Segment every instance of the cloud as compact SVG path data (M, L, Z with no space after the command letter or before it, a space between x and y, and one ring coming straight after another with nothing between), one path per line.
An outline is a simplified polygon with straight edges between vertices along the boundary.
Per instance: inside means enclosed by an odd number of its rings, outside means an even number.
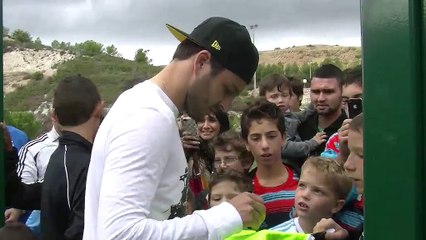
M150 0L40 0L36 1L20 0L3 0L4 25L13 30L19 28L29 31L33 36L41 38L44 43L48 44L55 39L68 42L79 42L90 39L107 44L115 44L125 57L132 58L135 51L139 48L150 49L150 57L154 59L154 63L165 64L169 61L177 42L165 28L165 24L169 23L185 31L189 32L198 24L210 16L222 16L230 18L244 25L249 26L257 23L259 27L255 31L256 45L262 50L297 45L321 43L328 44L351 45L360 45L360 10L359 1L351 0L270 0L265 1L253 0L158 0L154 1Z

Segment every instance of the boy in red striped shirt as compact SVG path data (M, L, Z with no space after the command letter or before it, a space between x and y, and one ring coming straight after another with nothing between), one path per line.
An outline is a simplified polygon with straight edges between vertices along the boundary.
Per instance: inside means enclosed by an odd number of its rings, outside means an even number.
M254 193L261 196L266 206L266 218L262 228L270 228L288 220L291 209L294 205L295 192L298 184L298 175L288 166L283 163L281 157L281 150L286 141L284 116L279 108L274 104L263 99L257 101L243 112L241 119L241 132L242 136L245 141L247 149L252 153L257 165L253 182L254 188Z

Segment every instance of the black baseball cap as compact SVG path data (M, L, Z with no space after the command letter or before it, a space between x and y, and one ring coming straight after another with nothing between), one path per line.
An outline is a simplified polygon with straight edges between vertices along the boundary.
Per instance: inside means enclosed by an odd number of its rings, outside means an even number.
M257 49L251 41L250 35L246 27L236 22L226 18L220 17L211 17L204 21L199 25L189 34L166 23L166 25L170 32L181 42L187 39L209 51L216 60L224 67L243 79L246 83L250 82L258 66L259 56Z

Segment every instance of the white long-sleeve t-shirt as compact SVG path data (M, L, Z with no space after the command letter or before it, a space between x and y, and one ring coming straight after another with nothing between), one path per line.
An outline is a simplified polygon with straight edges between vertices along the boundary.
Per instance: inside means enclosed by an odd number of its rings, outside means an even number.
M110 110L99 129L93 146L92 155L87 178L85 206L85 217L84 240L137 239L168 239L222 239L242 229L241 217L235 208L229 203L225 203L205 211L197 211L189 216L167 220L170 215L171 206L180 204L186 178L187 164L180 139L176 120L178 110L171 100L157 85L150 81L146 81L121 94Z

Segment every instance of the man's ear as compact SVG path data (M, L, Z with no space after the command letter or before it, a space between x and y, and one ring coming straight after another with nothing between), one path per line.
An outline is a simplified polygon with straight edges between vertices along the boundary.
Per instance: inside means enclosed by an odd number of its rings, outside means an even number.
M52 109L50 115L52 122L54 122L59 123L59 120L57 115L54 109Z
M334 214L340 211L343 207L345 203L345 200L341 199L339 201L338 199L335 205L332 209L332 213Z
M205 50L202 50L195 55L194 66L194 71L197 75L207 70L210 71L210 70L205 68L209 67L210 69L211 54L209 51Z
M92 114L92 116L96 117L97 118L101 118L103 114L104 105L104 101L100 101L96 106Z

